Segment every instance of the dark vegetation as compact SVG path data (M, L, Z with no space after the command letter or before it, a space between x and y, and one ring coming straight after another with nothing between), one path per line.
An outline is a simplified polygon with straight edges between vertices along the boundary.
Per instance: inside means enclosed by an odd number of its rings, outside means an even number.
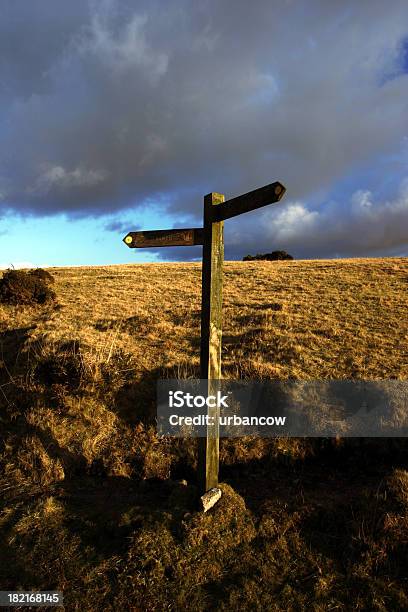
M55 301L56 297L55 293L49 286L54 280L51 274L45 270L41 269L37 269L29 271L11 269L6 271L0 281L0 302L7 304L18 305L43 304Z
M280 250L274 251L270 253L251 255L244 256L243 261L247 261L264 260L268 261L285 260L291 260L295 259L289 254L285 251Z
M28 273L29 275L40 279L47 283L51 283L50 284L54 283L54 278L51 273L48 272L48 271L41 268L35 268L37 269L30 270Z

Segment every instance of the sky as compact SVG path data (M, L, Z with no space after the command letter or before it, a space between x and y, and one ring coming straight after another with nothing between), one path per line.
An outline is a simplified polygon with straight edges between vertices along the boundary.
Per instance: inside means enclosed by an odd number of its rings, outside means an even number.
M156 261L198 260L201 247L130 250L121 240L128 231L201 226L204 195L214 190L229 198L278 180L288 189L283 201L225 222L225 259L241 259L245 255L284 249L297 258L408 256L408 15L406 0L258 0L255 4L242 0L174 0L168 3L163 0L40 0L2 0L0 33L0 267L94 265Z

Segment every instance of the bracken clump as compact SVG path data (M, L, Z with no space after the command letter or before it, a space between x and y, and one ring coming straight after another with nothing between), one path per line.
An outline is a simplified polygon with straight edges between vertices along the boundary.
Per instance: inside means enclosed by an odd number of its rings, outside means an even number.
M0 281L0 302L7 304L16 305L44 304L48 302L53 302L56 298L55 292L49 286L51 274L43 270L39 269L28 272L21 270L7 270Z

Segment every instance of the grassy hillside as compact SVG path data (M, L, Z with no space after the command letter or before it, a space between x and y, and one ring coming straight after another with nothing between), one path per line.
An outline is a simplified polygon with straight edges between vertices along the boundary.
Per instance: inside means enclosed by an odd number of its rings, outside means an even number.
M57 305L25 307L0 305L0 560L0 588L64 590L67 610L251 610L408 609L408 444L403 439L375 441L228 439L221 443L221 479L225 496L208 516L195 512L195 441L158 439L155 433L155 381L162 377L199 377L200 264L148 264L54 269ZM230 378L360 378L365 379L408 378L408 259L356 259L335 261L237 262L225 264L224 303L223 374Z

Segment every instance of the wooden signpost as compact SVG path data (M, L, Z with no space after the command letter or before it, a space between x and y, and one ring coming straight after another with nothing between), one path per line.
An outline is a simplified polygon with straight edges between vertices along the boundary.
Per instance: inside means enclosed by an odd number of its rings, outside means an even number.
M210 193L204 197L204 228L198 228L129 232L123 240L129 248L147 248L158 247L203 245L202 276L201 346L200 355L200 378L208 381L208 395L213 394L212 387L221 377L222 298L222 273L224 257L223 222L230 218L280 201L287 190L280 182L275 182L227 201L222 194ZM198 475L200 492L201 494L218 485L219 455L219 445L218 408L207 408L212 424L207 426L207 437L199 438Z

